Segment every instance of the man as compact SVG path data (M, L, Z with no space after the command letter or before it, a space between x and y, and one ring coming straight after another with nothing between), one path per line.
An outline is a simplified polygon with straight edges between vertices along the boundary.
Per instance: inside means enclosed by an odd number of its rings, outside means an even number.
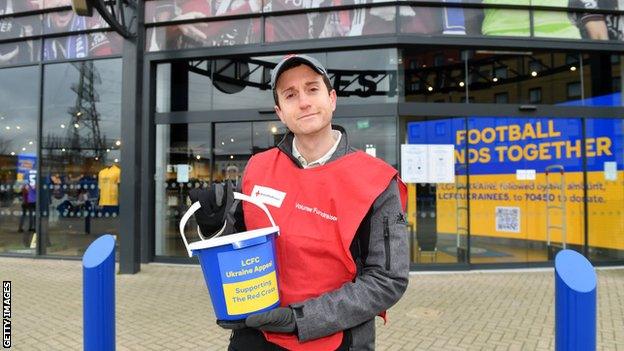
M396 303L407 287L409 270L408 241L405 226L404 208L406 189L394 169L382 161L350 147L346 133L342 128L330 125L336 105L336 92L331 86L327 72L317 60L303 55L289 55L273 69L271 82L277 115L290 131L276 147L255 155L249 161L242 180L242 190L266 204L280 229L280 235L276 241L276 255L281 308L252 315L245 320L245 327L233 330L229 350L374 350L375 331L374 318ZM202 209L195 214L202 233L217 232L224 222L214 219L213 212L201 210L214 208L214 195L205 190L195 189L190 195L192 200L202 202ZM266 227L265 216L256 208L245 203L243 207L244 223L247 230Z
M89 50L88 36L85 34L77 34L63 37L51 38L44 39L43 50L44 60L73 59L71 58L88 58ZM43 30L44 34L71 32L79 31L87 29L86 22L86 17L78 16L72 11L61 11L59 12L51 12L44 17L43 26ZM62 6L67 2L64 0L48 0L47 6L54 7Z
M233 165L230 165L226 167L226 174L225 179L230 182L233 187L234 188L238 188L239 178L239 170L237 166Z

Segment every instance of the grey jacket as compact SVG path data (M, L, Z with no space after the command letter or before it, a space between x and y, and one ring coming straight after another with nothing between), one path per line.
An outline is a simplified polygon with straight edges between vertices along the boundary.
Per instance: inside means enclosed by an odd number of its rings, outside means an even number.
M304 341L326 336L341 331L349 331L352 339L350 350L375 350L375 316L394 305L402 296L408 285L409 265L409 245L405 219L401 204L396 180L392 180L375 201L359 228L351 248L356 258L357 275L354 281L346 283L339 289L325 293L317 297L290 306L294 309L299 341ZM337 149L328 162L335 160L355 150L350 147L346 133L341 127L332 126L341 131L343 135ZM300 167L302 166L292 155L292 145L293 135L289 132L278 145L279 149L287 155ZM360 246L365 245L368 240L368 250ZM363 251L366 257L360 257Z

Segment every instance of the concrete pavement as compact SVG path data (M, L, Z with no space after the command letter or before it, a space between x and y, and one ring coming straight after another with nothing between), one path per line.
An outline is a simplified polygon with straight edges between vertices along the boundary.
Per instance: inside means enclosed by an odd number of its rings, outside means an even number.
M385 327L378 317L377 350L554 350L554 282L552 270L527 270L419 274L412 274L409 287L403 299L389 311L389 322ZM199 266L150 264L142 266L139 275L116 275L116 314L117 350L226 350L229 332L217 327ZM12 281L12 338L14 350L82 350L82 274L80 261L0 257L0 279ZM624 269L598 269L598 350L624 350Z

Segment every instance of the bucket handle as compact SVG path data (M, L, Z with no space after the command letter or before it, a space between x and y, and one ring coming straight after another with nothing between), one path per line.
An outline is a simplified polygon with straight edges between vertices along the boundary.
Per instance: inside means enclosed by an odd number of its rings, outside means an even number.
M189 257L192 257L192 251L190 250L188 242L184 233L184 229L187 223L190 218L201 206L200 202L194 202L183 216L180 222L179 226L179 230L188 253ZM249 202L253 204L262 209L269 219L272 226L276 226L274 220L265 204L253 197L237 192L233 192L234 198L236 200L240 200ZM204 239L202 237L201 241L211 240L209 239Z

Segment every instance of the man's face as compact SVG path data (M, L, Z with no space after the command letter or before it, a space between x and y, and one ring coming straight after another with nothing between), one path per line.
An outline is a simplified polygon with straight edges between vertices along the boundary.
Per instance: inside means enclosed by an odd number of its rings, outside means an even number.
M275 106L275 110L281 121L296 135L313 135L325 129L331 129L331 121L333 112L336 106L336 94L335 90L328 92L321 75L305 64L301 64L284 72L280 75L276 85L276 90L279 102L279 106Z
M74 13L71 11L63 11L61 12L54 12L50 13L50 16L53 26L58 29L65 29L69 24L72 18ZM45 4L49 7L56 7L63 6L71 4L71 1L61 0L47 0Z

